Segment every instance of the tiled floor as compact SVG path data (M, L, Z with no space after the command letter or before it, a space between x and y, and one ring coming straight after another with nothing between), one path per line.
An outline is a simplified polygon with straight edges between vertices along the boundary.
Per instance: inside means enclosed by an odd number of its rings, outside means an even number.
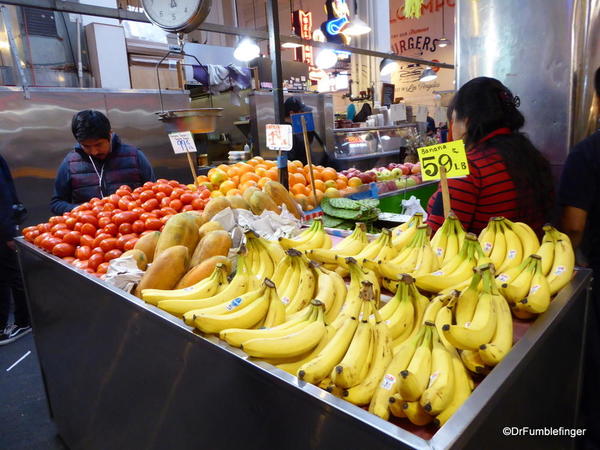
M0 347L0 448L4 450L66 450L66 446L62 442L58 436L55 426L50 418L32 334L30 334L17 341ZM31 354L7 373L9 367L31 349Z

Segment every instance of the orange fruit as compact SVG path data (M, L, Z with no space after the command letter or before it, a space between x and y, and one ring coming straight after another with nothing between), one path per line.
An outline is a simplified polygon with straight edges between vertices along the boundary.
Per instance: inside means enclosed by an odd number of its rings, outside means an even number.
M296 183L295 185L294 183L290 190L293 194L298 195L306 195L308 190L306 186L302 183Z
M197 177L197 180L199 184L204 182L208 182L209 180L208 176L202 175L201 175Z
M260 163L254 159L250 159L252 160L247 161L247 164L253 167L254 167L258 164Z
M319 179L316 179L315 182L315 188L319 191L324 192L327 188L327 187L323 181Z
M221 192L217 190L216 190L212 192L211 193L211 198L222 197L225 195Z
M250 165L246 163L239 163L239 164L238 168L241 174L244 174L249 172L253 172L254 168Z
M337 186L336 181L332 180L328 180L324 182L326 183L325 184L328 189L331 188L337 188Z
M308 184L307 183L307 179L300 173L296 173L289 175L289 185L294 185L300 183L304 185Z
M238 188L243 192L249 187L254 186L252 187L256 187L257 186L257 182L253 180L252 180L247 181L247 182L240 184Z
M331 187L332 188L329 188L324 192L324 196L328 198L334 198L342 196L341 195L338 189Z
M260 162L258 163L265 161L263 160L265 159L260 156L254 156L256 157L252 158L254 160L258 162Z
M336 180L335 179L336 185L336 187L341 190L346 188L348 184L348 178L345 176L340 174Z
M337 179L337 172L332 168L326 168L321 171L324 181L333 180Z
M241 195L241 191L238 189L230 189L226 194L227 197L238 195Z
M265 185L266 183L271 181L271 179L267 177L262 177L258 182L258 186L262 189Z
M239 185L240 181L240 176L234 176L229 179L237 186Z
M231 178L236 176L239 177L242 173L238 167L236 166L231 166L227 172L228 176Z
M353 177L348 180L348 186L353 187L357 187L362 185L362 181L357 177Z
M262 162L260 163L255 166L256 169L260 168L265 169L265 170L269 168L264 162Z
M266 176L267 169L266 168L257 166L255 170L256 175L257 175L262 178Z
M217 169L219 169L225 172L227 172L228 171L230 167L229 165L221 164L218 167L217 165Z
M308 210L304 208L306 206L308 202L308 198L306 195L302 194L295 194L294 197L296 201L300 204L303 209Z
M236 188L236 184L232 181L230 180L226 180L228 181L224 181L220 186L219 190L224 194L225 194L232 189L234 189Z
M276 161L270 160L265 160L264 164L267 165L268 168L272 168L276 167Z
M240 183L244 184L248 181L253 181L258 182L260 178L257 174L250 172L243 174L240 178Z
M266 176L270 178L270 179L274 181L278 181L279 177L278 171L276 167L271 167L273 168L268 169L266 173Z

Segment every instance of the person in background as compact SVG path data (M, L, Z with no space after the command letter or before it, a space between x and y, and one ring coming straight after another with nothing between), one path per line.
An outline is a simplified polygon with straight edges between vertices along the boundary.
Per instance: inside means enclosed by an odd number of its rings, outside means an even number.
M558 202L562 208L561 221L561 230L569 236L576 251L578 265L590 267L594 273L592 297L589 307L584 382L582 406L588 432L585 436L587 448L600 448L600 414L598 407L600 396L596 383L600 376L600 182L597 178L600 174L600 129L573 148L566 161L561 177L558 195ZM595 71L595 88L597 99L600 102L600 67Z
M120 138L112 132L111 125L107 117L99 111L85 110L76 114L72 120L72 132L78 144L68 153L59 167L55 182L54 194L51 201L51 210L56 215L60 215L93 198L101 198L113 194L122 184L135 188L141 186L148 181L155 181L155 175L148 160L141 150L121 142Z
M18 263L14 238L19 234L17 220L15 216L15 206L20 204L9 168L4 158L0 155L0 345L5 345L28 334L31 330L29 315L20 271ZM8 325L11 297L14 304L14 323Z
M312 108L304 104L299 97L291 96L284 103L285 119L286 123L291 124L292 122L291 115L301 113L312 112ZM305 165L307 164L307 160L304 142L304 137L302 133L293 133L293 147L288 153L288 161L299 160ZM317 165L322 165L326 163L326 155L325 153L321 156L317 153L311 151L312 164ZM322 147L324 145L318 135L313 131L308 132L309 143L311 146L315 137Z
M450 107L453 139L462 139L465 143L470 172L467 177L448 180L452 208L467 231L477 233L487 226L489 219L496 216L503 216L511 220L526 222L538 232L550 217L554 202L552 175L549 163L524 134L519 131L525 124L524 116L517 109L521 102L501 82L493 78L479 77L468 82L457 92ZM442 225L444 218L442 196L439 189L429 200L427 222L435 231Z

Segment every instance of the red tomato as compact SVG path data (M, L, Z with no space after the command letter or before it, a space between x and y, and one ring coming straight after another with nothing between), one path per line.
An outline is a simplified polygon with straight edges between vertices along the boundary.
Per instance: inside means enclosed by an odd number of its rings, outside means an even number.
M65 257L72 256L75 254L75 246L72 245L67 243L62 242L57 244L52 248L52 253L56 256L63 258Z
M116 238L106 238L99 242L99 246L105 253L116 248L117 248L118 242Z
M168 184L167 182L163 182L157 186L158 191L165 194L166 196L170 196L173 190L173 187Z
M54 247L55 246L63 242L62 241L62 240L58 238L54 237L47 237L42 243L43 248L50 253Z
M190 211L194 209L192 205L190 204L183 206L182 211L187 212L185 211Z
M123 252L119 249L113 249L105 253L104 258L105 262L107 262L113 259L117 258L121 256Z
M65 236L67 234L71 231L67 229L59 229L53 233L53 236L62 240Z
M201 198L198 197L194 199L191 204L194 210L203 210L204 208L204 200Z
M167 179L160 178L162 179L157 179L156 183L159 184L169 183Z
M127 186L128 189L125 189L125 187L120 188L116 190L115 194L121 197L128 195L131 193L131 189Z
M84 246L88 246L92 247L94 242L94 240L95 238L89 235L82 235L80 242L80 245Z
M184 190L179 188L174 188L170 195L171 200L172 199L175 199L180 197L185 192Z
M163 225L161 221L161 220L154 218L147 218L145 222L145 228L148 230L159 230L162 226Z
M61 229L67 229L67 225L64 223L58 223L52 226L50 231L53 233Z
M167 196L165 193L161 192L157 192L155 196L156 199L160 201L161 200L164 198L168 197Z
M183 207L183 203L178 199L174 199L169 203L169 207L177 211L178 213Z
M209 190L207 189L202 189L199 193L200 198L204 199L208 199L209 198L211 194Z
M156 214L147 212L145 212L140 215L139 219L145 221L150 218L157 218Z
M92 250L90 246L86 245L77 248L75 252L75 256L80 260L88 260L89 258L92 254Z
M124 235L130 234L133 230L132 225L131 223L121 223L118 228L118 232Z
M86 234L91 236L96 234L96 226L90 223L84 223L81 228L81 230L76 230L81 232L81 234Z
M92 212L96 217L102 210L103 212L103 207L101 205L97 205L92 208Z
M100 217L98 221L98 226L101 228L103 228L112 223L112 221L110 217Z
M118 208L124 211L128 210L128 207L130 200L124 197L121 197L118 203Z
M97 270L97 274L105 274L107 271L109 264L108 262L104 262L100 264L99 264L96 270Z
M179 186L179 182L175 180L172 180L168 181L168 184L173 187L177 187Z
M133 193L135 193L139 194L145 190L141 187L138 187L133 190Z
M154 198L154 194L153 190L147 190L141 193L140 192L139 198L142 203L153 198Z
M140 202L137 200L133 200L135 201L131 201L128 205L128 211L134 212L133 211L134 209L138 209L140 206Z
M72 245L77 246L80 244L81 238L82 236L80 232L74 231L70 231L64 236L63 240L67 243Z
M24 235L33 231L37 231L37 227L35 226L28 226L30 227L26 227L22 230L22 234Z
M136 236L135 238L130 239L124 244L124 248L123 248L125 251L132 250L135 246L138 240L139 240Z
M73 228L73 230L81 232L83 225L81 222L77 222Z
M195 197L195 195L189 192L184 192L179 198L180 201L185 205L191 204L193 201Z
M170 214L166 214L168 215L162 216L160 220L162 224L166 224L166 222L173 216Z
M62 216L51 216L48 222L53 225L54 225L65 222L66 218Z
M159 216L163 217L166 215L172 215L177 214L177 211L172 208L168 207L166 208L162 208L159 212Z
M114 215L112 218L113 223L117 225L118 226L124 223L131 223L137 219L136 214L130 211L124 211Z
M154 183L150 181L143 183L143 188L147 188L146 189L150 188L151 189L154 185Z
M69 256L61 258L68 263L72 265L75 260L75 258L71 256Z
M125 234L117 238L117 244L116 248L123 249L124 249L125 245L128 241L137 237L137 235L135 234Z
M100 263L104 262L104 255L100 253L95 253L90 256L87 267L93 269L91 270L96 270L96 269Z
M93 245L93 247L100 247L100 244L103 240L113 238L113 236L109 234L105 233L99 233L94 240Z
M159 200L152 198L143 203L141 206L145 211L150 212L156 209L158 209L159 205Z
M70 217L66 219L65 223L69 229L73 230L74 228L77 223L77 219L74 217Z
M78 259L74 260L72 264L77 268L83 270L85 270L88 266L88 260L76 260Z
M92 249L92 254L99 253L103 255L104 253L102 249L98 246Z
M169 197L166 197L160 200L160 207L163 208L168 207L170 203L173 200Z
M116 206L111 203L106 203L105 205L104 203L103 210L105 212L109 212L114 210Z
M95 215L91 214L86 214L81 216L80 221L84 223L89 223L97 227L98 223L98 221Z
M24 234L25 239L29 242L34 242L34 241L40 234L39 230L35 229L37 230L35 230L25 233Z
M102 232L115 236L118 232L118 226L114 223L110 223L103 228L102 227Z
M132 225L132 231L135 233L142 233L145 229L144 221L140 220L136 220Z

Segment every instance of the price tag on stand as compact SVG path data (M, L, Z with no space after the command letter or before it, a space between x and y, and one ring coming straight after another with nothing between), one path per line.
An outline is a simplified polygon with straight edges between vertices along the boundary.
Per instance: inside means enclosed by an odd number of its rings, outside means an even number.
M266 145L270 150L279 151L291 151L293 144L293 137L292 126L287 124L280 125L278 124L266 124Z
M193 161L190 152L197 152L193 136L191 132L187 131L188 132L179 132L169 133L169 138L171 142L172 147L175 154L181 154L185 153L187 157L193 179L196 186L198 182L197 178L196 165Z
M468 176L470 172L463 140L459 140L416 149L417 150L421 165L421 174L423 181L440 180L442 191L445 218L447 217L451 210L449 191L447 181L448 178L458 178Z

